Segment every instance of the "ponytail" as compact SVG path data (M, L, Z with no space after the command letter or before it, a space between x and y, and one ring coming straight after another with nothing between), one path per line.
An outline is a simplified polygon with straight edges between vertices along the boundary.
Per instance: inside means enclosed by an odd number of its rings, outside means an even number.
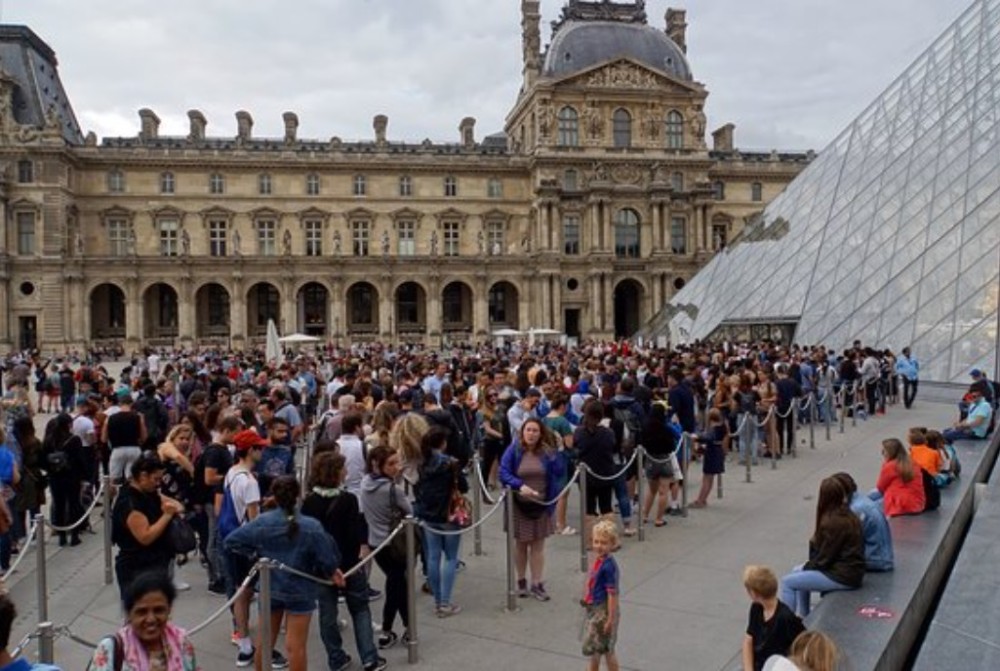
M295 539L299 530L299 523L296 517L296 505L300 491L298 482L294 475L285 475L277 478L272 484L271 491L277 504L286 515L287 523L287 537L291 540Z

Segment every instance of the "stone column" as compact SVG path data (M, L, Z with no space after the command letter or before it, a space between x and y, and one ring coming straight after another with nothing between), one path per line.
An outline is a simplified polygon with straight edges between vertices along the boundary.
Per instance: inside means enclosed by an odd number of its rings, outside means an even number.
M126 340L128 345L125 349L137 348L140 342L144 339L143 328L143 308L137 280L133 279L129 279L126 283Z
M601 222L600 201L594 201L591 207L591 215L588 229L590 233L588 251L599 251L601 247Z
M247 311L246 298L242 278L234 277L231 282L230 293L230 336L235 348L245 348L247 344Z
M485 277L477 277L474 284L473 307L473 332L474 338L482 337L488 337L489 333L488 290L488 284Z
M543 273L538 275L537 283L538 293L541 299L539 302L540 314L534 322L540 328L550 328L550 316L551 300L549 284L551 276L547 273Z
M704 250L703 230L704 218L704 208L700 205L696 205L694 213L695 230L694 247L694 251L697 252Z
M379 294L378 319L377 332L383 339L388 339L393 331L398 332L398 324L395 323L394 306L394 298L391 277L383 277L381 282L377 283Z
M340 340L343 336L346 323L346 300L344 294L344 288L339 278L333 278L330 282L331 289L328 298L329 302L328 311L329 319L328 330L328 334L335 344L339 344Z
M612 227L612 219L610 201L606 201L602 209L603 213L602 232L602 250L606 252L614 252L614 239Z
M428 281L426 313L427 330L428 334L438 335L442 333L442 307L440 279L431 277Z
M645 258L650 257L653 251L655 236L655 219L651 217L640 222L639 231L640 257ZM656 209L655 202L652 207L654 213Z
M185 278L181 280L178 292L178 335L180 341L190 343L195 339L195 303L193 298L191 289L192 283L190 278Z
M297 298L294 292L294 279L286 278L279 283L280 289L280 322L278 329L281 336L285 336L298 331L298 325L296 317L297 311Z
M529 294L533 283L531 276L523 276L521 284L521 288L518 294L518 323L515 328L518 330L525 331L532 326L530 322L532 317L529 312L531 305L529 298Z
M653 248L650 252L656 252L661 251L665 248L664 241L664 235L662 215L662 204L655 200L652 204L652 214Z
M561 299L561 278L559 274L550 276L551 306L552 322L549 327L562 331L564 330L564 316Z

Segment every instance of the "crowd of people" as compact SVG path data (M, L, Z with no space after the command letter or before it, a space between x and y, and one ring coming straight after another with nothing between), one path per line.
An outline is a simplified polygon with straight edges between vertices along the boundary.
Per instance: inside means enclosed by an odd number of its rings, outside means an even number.
M595 666L602 658L614 669L618 570L612 552L636 531L637 515L659 528L680 511L681 464L689 457L700 461L704 479L691 508L707 507L713 481L731 459L780 458L795 451L794 420L804 398L842 398L844 410L874 416L899 397L911 408L916 395L919 364L907 349L899 357L858 344L840 353L821 347L722 344L659 350L635 348L624 342L576 347L460 348L445 352L367 344L267 362L262 354L155 352L135 356L116 379L95 362L25 360L9 366L2 404L8 438L0 452L0 482L14 516L11 530L0 536L0 568L5 568L27 532L26 518L48 501L60 544L81 544L88 524L81 517L106 473L116 489L112 518L116 578L126 613L138 609L132 633L103 643L94 656L107 660L116 642L140 669L151 668L152 654L188 661L184 633L156 624L173 648L147 651L141 635L188 585L173 575L178 562L201 561L209 591L231 597L237 667L261 662L251 634L250 591L239 588L253 577L256 557L274 558L308 576L276 572L272 582L272 637L284 628L284 655L273 648L272 667L305 669L306 632L316 609L330 669L345 669L352 663L337 626L339 597L343 597L353 623L357 653L364 670L387 668L381 652L406 639L409 591L405 557L388 544L372 562L384 575L384 595L369 585L369 568L343 575L391 536L403 517L413 514L421 523L421 572L438 618L462 613L456 596L464 494L481 479L489 490L506 487L513 497L517 596L548 602L544 553L548 536L583 533L592 538L595 558L584 603L589 625L583 651ZM928 505L923 474L937 487L956 475L957 460L948 443L956 438L985 436L992 423L993 385L978 377L964 402L962 419L947 431L912 430L909 452L893 439L882 444L885 463L872 495L859 495L851 476L841 473L822 482L809 561L782 579L779 601L802 616L808 612L810 592L858 588L865 571L892 568L892 551L876 515L915 513ZM565 489L578 464L586 465L585 524L578 530L568 525ZM759 570L747 579L747 588L770 622L779 590ZM41 441L34 437L35 409L52 413ZM641 445L648 456L644 472L624 468ZM762 423L749 442L736 428L749 416ZM381 625L374 634L370 603L383 598ZM636 500L636 481L648 480L646 500ZM819 420L834 409L834 402L817 404ZM681 454L684 433L693 437L691 454ZM296 471L303 445L312 462ZM195 540L179 551L186 526ZM34 379L38 406L29 398Z

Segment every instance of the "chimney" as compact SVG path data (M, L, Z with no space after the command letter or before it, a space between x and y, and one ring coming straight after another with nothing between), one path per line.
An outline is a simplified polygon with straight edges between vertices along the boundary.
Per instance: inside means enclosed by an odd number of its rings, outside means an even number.
M297 115L294 112L288 111L282 114L284 125L284 139L286 144L292 144L296 142L297 138L297 130L299 123Z
M188 140L194 142L203 141L205 138L205 131L207 124L207 120L201 111L197 110L188 110L188 115L190 126L190 130Z
M523 90L526 90L532 86L540 73L541 65L541 35L540 24L541 20L540 5L539 0L521 0L523 63Z
M465 117L461 122L459 126L462 148L471 149L475 147L475 131L476 119L472 117Z
M685 54L687 53L686 36L686 30L687 26L686 19L686 10L678 9L668 8L665 15L666 27L666 32L669 38L680 47Z
M383 146L387 143L386 136L388 121L388 116L381 114L374 116L373 122L373 126L375 133L375 141L378 146Z
M160 118L151 110L147 108L139 109L140 125L140 139L145 140L157 139L160 122Z
M732 152L734 149L734 131L735 127L733 123L728 123L712 132L713 142L713 150L723 152Z
M249 141L252 137L253 118L248 112L241 110L236 112L235 116L237 121L237 139L242 142Z

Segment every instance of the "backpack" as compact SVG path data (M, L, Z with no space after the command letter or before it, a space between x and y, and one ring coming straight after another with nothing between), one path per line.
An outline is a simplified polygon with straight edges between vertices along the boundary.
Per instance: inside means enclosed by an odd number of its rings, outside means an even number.
M619 431L615 430L616 436L619 436L619 445L621 450L629 455L639 443L641 430L639 419L629 408L624 408L615 406L613 410L613 417L615 425L620 427L620 437Z
M217 521L218 536L220 540L224 540L229 534L241 526L242 522L237 513L230 486L224 486L224 492L223 499ZM234 476L233 482L235 482L235 478L242 474L249 477L249 473L242 471L238 471Z
M941 501L939 488L935 483L933 478L927 470L920 469L922 477L925 496L925 503L924 512L935 510L940 506Z
M334 415L333 411L325 411L320 418L319 423L313 437L312 446L313 450L315 450L316 444L325 439L328 422L332 419Z

